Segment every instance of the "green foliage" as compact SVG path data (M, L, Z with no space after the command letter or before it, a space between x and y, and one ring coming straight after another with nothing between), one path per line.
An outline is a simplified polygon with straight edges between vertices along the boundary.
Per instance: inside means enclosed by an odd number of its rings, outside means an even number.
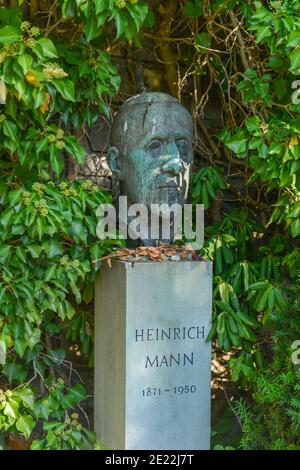
M197 17L201 15L203 10L202 9L202 0L194 0L190 1L186 1L184 4L184 14L188 17Z
M236 129L232 132L226 129L221 134L221 138L225 145L240 158L246 159L253 171L250 181L261 179L266 183L266 187L270 191L277 187L281 188L280 198L274 204L274 209L271 215L269 223L276 221L284 224L294 238L300 235L300 208L299 204L300 170L299 120L300 116L300 108L296 101L292 99L295 77L299 72L300 63L299 8L299 1L273 2L270 7L265 6L260 2L254 2L253 11L248 14L246 20L249 30L256 34L256 41L267 49L267 73L248 68L244 73L244 79L238 83L237 90L241 92L244 104L250 106L251 114L244 120L242 128ZM262 115L258 115L255 111L257 104L263 104L266 110Z
M285 294L282 288L283 274L283 267L286 262L285 255L288 251L288 244L279 237L274 237L270 242L269 246L260 246L258 250L253 250L252 246L260 240L263 227L250 219L246 209L236 209L225 215L221 223L212 227L208 227L206 231L210 236L205 242L202 254L205 258L214 260L215 277L214 282L214 305L212 327L207 340L211 340L216 336L218 340L218 346L228 352L236 349L237 355L230 360L233 380L253 381L257 369L265 367L263 353L258 343L258 331L269 324L270 315L276 312L282 312L286 306ZM275 249L281 256L274 256Z
M251 220L247 211L235 209L224 216L223 220L220 224L207 228L206 232L210 235L205 242L202 254L205 258L214 260L215 277L214 282L214 303L212 327L207 340L211 340L216 336L218 340L218 347L228 351L236 351L236 355L228 362L232 369L232 380L236 381L242 378L242 384L254 380L256 371L265 367L264 353L259 343L259 331L270 326L271 318L275 313L282 314L286 307L286 294L283 288L285 266L292 267L293 259L288 253L291 246L287 241L278 236L273 237L266 246L262 245L257 249L252 248L260 242L263 231L263 226Z
M232 446L224 446L220 444L218 444L214 446L213 450L220 450L224 451L224 450L228 451L237 450Z
M95 1L79 0L61 0L63 16L77 16L83 20L83 29L86 41L89 42L100 36L100 38L106 24L112 21L115 27L116 33L115 39L124 38L130 41L133 40L138 44L138 33L146 18L148 11L148 5L144 2L140 0L99 0Z
M120 83L120 78L107 53L96 48L91 50L88 44L83 44L79 41L71 46L57 39L55 44L49 37L43 37L39 28L33 26L27 21L22 22L20 17L17 23L14 16L8 19L18 26L5 26L6 33L17 28L18 36L0 35L0 101L5 107L0 109L0 130L3 134L0 145L0 155L5 157L2 167L5 177L8 172L13 176L34 169L41 174L49 175L49 163L56 175L61 176L64 165L62 155L66 153L73 157L79 164L84 162L85 152L77 140L56 123L48 124L49 121L58 120L66 127L83 125L84 121L91 126L100 113L109 113L102 96L106 94L111 95L117 91ZM16 165L14 155L18 156Z
M232 379L246 386L255 381L258 374L266 368L267 350L262 340L274 326L273 319L283 315L287 307L287 286L295 280L299 255L298 238L300 234L300 182L299 107L294 98L299 96L293 93L295 76L299 73L299 1L269 3L236 1L231 2L215 1L208 6L201 2L202 12L195 12L195 3L185 2L184 12L189 17L203 15L206 22L204 27L199 26L194 45L202 65L200 71L195 65L195 73L214 77L223 96L229 91L235 102L234 111L230 108L228 126L221 131L220 140L225 148L224 154L229 160L228 165L235 164L238 169L245 168L246 186L245 207L224 211L222 222L206 228L206 239L201 255L214 261L214 303L212 327L207 340L216 338L219 349L232 353L229 363L232 370ZM219 181L219 168L207 166L191 177L193 203L204 203L206 209L214 210L216 201L226 197L232 189L230 180ZM246 54L241 38L237 38L239 50L231 71L234 78L230 80L226 55L220 53L220 42L225 46L229 38L221 29L210 33L210 14L220 18L221 25L229 18L235 27L234 20L242 21L242 28L251 40L253 53ZM252 185L268 195L271 205L261 208L259 197L254 201L248 196L254 190ZM268 222L259 223L262 211L266 211ZM237 195L241 196L240 187Z
M218 169L212 167L208 167L202 169L196 173L192 173L190 183L192 188L191 195L193 199L193 204L203 204L205 209L208 209L210 206L210 200L216 199L218 191L225 188L225 184L223 179Z
M78 384L72 388L66 387L63 381L60 378L57 383L50 383L48 387L48 395L37 402L34 408L34 412L37 418L43 419L44 438L32 441L31 450L66 450L71 449L75 450L92 448L96 442L96 434L84 427L78 422L79 414L72 412L70 416L65 411L73 409L76 404L86 399L86 394L82 385ZM54 419L49 420L49 416Z
M43 439L32 441L31 450L53 449L57 450L78 449L85 449L93 447L96 442L96 435L88 429L83 427L78 421L78 414L73 412L69 418L67 411L73 409L77 404L86 399L86 394L82 385L78 384L72 388L65 386L63 380L59 379L57 383L46 380L44 383L47 388L48 394L37 400L36 395L33 389L26 385L13 390L8 389L4 391L0 389L0 429L12 432L18 432L28 439L39 420L43 420L43 428L45 436Z
M243 424L243 437L241 443L242 449L255 449L260 448L274 450L300 450L299 432L300 426L300 369L298 361L293 361L293 343L300 338L300 322L299 318L300 308L299 297L300 277L293 287L289 289L288 306L280 315L272 315L271 319L273 324L272 341L272 361L268 368L260 372L256 377L251 408L240 402L236 404L236 410Z
M240 447L245 450L249 450L260 449L261 441L260 441L263 428L261 423L257 423L256 422L254 426L255 415L252 411L250 406L246 404L245 399L241 399L234 404L235 411L239 417L241 424L242 424L243 436L241 440Z
M109 201L110 197L89 181L73 182L68 180L59 182L34 183L30 186L22 186L15 184L7 185L2 188L1 197L3 209L0 220L2 226L0 249L0 307L1 311L0 326L0 339L2 347L2 372L9 384L16 385L39 375L45 378L49 373L49 369L60 366L64 362L65 352L61 349L51 349L45 343L45 335L57 335L66 329L71 332L72 339L81 341L83 345L82 352L89 356L91 349L92 320L83 315L77 307L83 302L88 303L92 299L95 274L100 265L95 261L110 249L110 244L97 239L95 210L100 203ZM30 406L34 399L24 402L18 388L13 390L8 402L3 399L0 413L1 427L6 430L18 431L28 438L37 419L62 418L62 412L74 406L76 402L86 397L81 385L77 385L58 401L59 386L55 388L56 396L50 394L47 400L37 401L34 408ZM75 446L85 445L82 437L78 436ZM26 388L28 395L34 397L33 392ZM30 410L21 409L21 403ZM44 445L48 448L51 442Z
M51 383L48 389L50 393L41 399L36 401L34 392L30 387L26 386L19 387L14 390L9 389L0 391L0 407L3 412L1 416L1 429L18 431L28 439L37 422L37 420L43 418L48 420L49 416L59 419L62 417L66 409L72 408L78 403L86 398L85 389L79 384L72 388L68 388L64 394L65 388L63 380L59 379L58 383ZM47 386L47 381L44 382Z
M84 450L93 449L96 443L96 434L84 427L78 422L78 413L72 413L71 418L67 418L63 421L58 421L44 422L43 429L45 432L45 437L42 439L32 441L31 450Z
M111 117L110 101L119 90L121 78L109 52L125 44L142 45L143 29L159 22L170 2L159 6L158 13L150 10L151 3L140 0L60 0L47 14L37 11L30 15L27 1L18 1L19 8L0 7L0 137L0 362L1 366L0 429L30 438L35 427L43 428L43 435L32 442L32 449L64 449L99 448L94 435L80 424L74 411L87 396L81 385L67 386L55 377L67 363L64 349L50 340L63 336L75 344L91 363L93 317L86 307L93 298L93 284L99 265L96 260L111 250L110 242L100 242L96 235L95 211L99 204L110 200L110 196L89 182L67 181L67 162L84 163L85 152L80 143L78 130L94 124L99 115L109 121ZM299 337L298 307L294 306L290 285L295 282L300 259L298 240L300 233L300 148L299 93L294 82L300 71L299 1L250 2L242 0L216 0L209 2L192 0L179 3L183 27L173 29L178 36L169 40L178 43L180 76L195 76L194 87L203 75L209 87L201 86L201 102L206 104L211 84L223 100L222 119L224 123L216 149L217 165L212 159L190 178L193 204L204 204L208 220L221 205L222 220L211 226L206 222L206 240L200 255L214 261L214 298L212 327L208 339L214 339L220 351L230 352L231 379L254 391L252 412L244 402L239 402L236 410L243 424L243 448L299 448L299 370L291 363L289 345ZM245 186L237 191L237 208L227 210L227 195L234 189L230 175L232 165ZM169 38L163 38L167 73L177 61L165 54ZM270 343L275 345L270 366ZM199 102L195 106L197 118L201 112ZM262 203L262 195L267 195L267 204Z
M68 366L64 350L50 340L64 334L79 347L91 365L93 320L86 307L92 301L95 275L100 266L96 260L111 250L111 242L98 240L96 233L97 218L95 214L98 204L111 201L110 195L93 185L91 181L73 181L61 179L66 173L66 161L85 162L85 152L78 139L77 129L85 125L91 126L100 115L110 120L109 99L118 91L121 79L107 51L107 41L118 39L138 41L139 31L147 15L148 7L144 2L101 1L61 1L54 8L62 7L60 21L53 26L51 15L47 18L37 12L29 18L29 8L23 8L27 2L19 2L21 8L0 8L0 211L0 361L1 365L0 430L20 434L29 439L37 423L43 421L43 439L34 441L32 449L61 449L94 447L95 435L78 423L78 415L69 418L68 413L87 397L81 384L67 387L56 377L62 366ZM58 28L62 21L67 29ZM64 35L66 29L69 33L68 41ZM36 386L40 380L40 391Z
M0 156L5 156L5 161L0 164L6 178L8 172L12 177L28 171L37 171L41 174L49 175L49 164L59 178L63 170L63 154L67 153L79 163L84 163L85 152L76 139L70 135L69 129L87 124L91 126L101 113L109 117L110 111L106 103L105 97L115 95L120 85L120 77L108 54L103 47L103 33L100 28L107 21L114 19L117 26L118 36L130 39L136 36L146 17L148 9L144 2L128 1L123 9L112 0L104 0L100 2L86 1L81 2L69 1L62 2L63 13L66 17L73 16L77 22L83 18L83 38L76 38L69 43L59 36L51 38L29 22L23 20L19 10L10 11L0 7L0 131L3 135L0 144ZM98 44L91 46L89 42L97 36ZM57 125L58 120L62 125Z
M34 395L31 389L26 387L22 387L13 391L9 389L5 390L0 389L0 429L18 431L27 438L29 437L36 424L36 421L32 415L34 408Z

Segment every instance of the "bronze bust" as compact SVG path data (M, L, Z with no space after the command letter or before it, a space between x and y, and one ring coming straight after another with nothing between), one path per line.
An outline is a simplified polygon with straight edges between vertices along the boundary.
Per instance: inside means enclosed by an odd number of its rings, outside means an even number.
M128 204L142 203L150 209L151 204L177 204L181 206L185 203L188 191L190 166L193 160L192 146L193 132L192 117L186 108L180 104L177 99L169 95L162 93L149 92L134 96L121 105L116 115L111 129L110 148L108 154L108 161L113 174L120 182L121 195L126 195L128 199Z

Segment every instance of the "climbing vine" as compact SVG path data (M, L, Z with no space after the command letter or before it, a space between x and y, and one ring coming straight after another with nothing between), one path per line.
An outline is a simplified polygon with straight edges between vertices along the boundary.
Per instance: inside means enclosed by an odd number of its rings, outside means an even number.
M93 284L99 264L94 261L111 250L113 244L97 239L95 211L100 202L110 202L110 193L89 181L74 180L74 167L85 163L86 155L82 137L99 117L109 126L115 107L126 98L144 90L165 91L178 97L193 113L195 126L194 145L195 160L189 193L194 203L203 203L206 210L206 240L201 255L214 261L214 300L212 329L209 336L219 354L226 352L232 380L260 396L261 403L268 402L267 381L273 390L275 386L266 372L271 363L270 345L276 341L276 324L288 329L288 321L282 322L289 303L289 289L295 282L299 265L300 206L299 107L297 77L300 71L299 1L193 0L183 1L104 0L6 1L0 2L0 294L0 432L8 439L10 435L23 436L34 449L86 448L95 446L95 439L83 404L88 397L80 375L73 369L68 353L71 344L92 365L92 314ZM294 392L290 409L293 427L298 418ZM207 117L213 107L219 111L212 124ZM291 446L297 446L295 433L291 430ZM146 48L150 52L139 57L135 53ZM274 429L274 421L268 417L264 422ZM278 420L282 418L282 409L278 406ZM241 404L241 415L248 419ZM299 374L290 373L296 382ZM289 444L280 440L277 447ZM275 440L276 431L268 433ZM35 434L39 424L42 432ZM293 334L299 331L296 323Z

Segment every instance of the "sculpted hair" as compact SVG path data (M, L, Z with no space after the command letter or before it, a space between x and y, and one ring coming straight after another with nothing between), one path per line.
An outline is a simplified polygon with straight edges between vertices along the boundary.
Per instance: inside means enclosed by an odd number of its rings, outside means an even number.
M188 125L191 127L191 134L192 132L192 118L188 110L174 97L164 93L157 92L150 92L137 95L130 98L121 105L114 119L110 136L110 144L118 148L124 147L126 143L130 143L130 137L140 135L141 139L145 134L144 126L147 114L151 108L152 105L164 105L169 113L173 105L180 107Z

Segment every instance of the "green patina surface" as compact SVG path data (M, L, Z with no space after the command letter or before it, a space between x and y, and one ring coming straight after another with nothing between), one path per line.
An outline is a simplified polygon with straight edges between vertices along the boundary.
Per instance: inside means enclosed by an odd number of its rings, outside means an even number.
M193 130L192 117L186 108L181 105L177 99L164 93L144 93L133 97L128 100L120 107L113 124L111 135L111 145L108 156L111 169L115 176L120 181L122 194L127 196L129 203L142 203L149 207L151 203L158 204L165 203L171 205L175 203L183 205L186 199L188 190L190 166L193 160L192 147Z

